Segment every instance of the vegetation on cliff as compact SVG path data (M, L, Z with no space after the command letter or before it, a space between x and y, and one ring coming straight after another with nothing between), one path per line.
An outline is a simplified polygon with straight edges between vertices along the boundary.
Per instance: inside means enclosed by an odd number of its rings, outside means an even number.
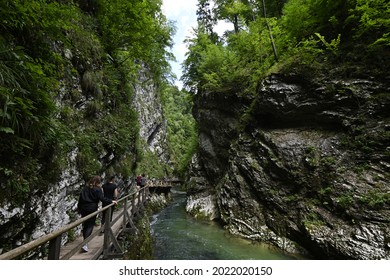
M43 193L50 184L58 182L61 172L69 167L69 159L76 155L76 169L85 179L94 174L100 174L105 171L129 176L133 170L136 159L138 128L137 115L132 105L132 98L138 72L141 67L147 67L156 84L164 82L169 74L168 60L172 56L167 50L171 43L173 28L161 12L161 0L129 1L115 1L61 0L55 1L35 0L27 1L21 0L11 1L5 0L0 3L0 140L0 190L2 202L12 196L11 203L22 203L29 195Z
M382 0L347 0L324 1L319 0L248 1L224 0L200 0L198 6L198 26L193 37L188 39L189 52L185 61L183 79L188 89L193 93L208 91L218 92L230 89L255 89L263 78L270 73L280 71L287 72L297 68L306 69L307 74L317 73L322 71L333 72L329 70L336 64L340 66L337 75L383 75L389 62L390 26L388 15L390 8L388 1ZM228 31L221 37L214 30L218 19L230 22L234 27L234 31Z
M192 114L192 108L193 104L192 97L186 90L180 90L176 87L172 86L167 86L162 93L162 99L164 107L164 113L168 121L168 137L170 148L171 161L177 176L183 176L185 171L188 167L193 154L196 152L197 146L197 135L196 124Z
M242 104L243 112L239 117L241 122L238 129L245 131L260 125L285 126L320 126L327 122L330 129L345 131L342 143L344 150L353 151L356 155L356 168L367 169L369 160L389 162L388 144L390 137L387 126L389 118L388 112L389 94L385 88L388 83L388 69L390 49L390 22L387 15L390 11L390 4L383 0L350 0L346 1L298 0L271 1L223 0L209 1L201 0L198 5L198 26L192 38L188 38L189 51L185 60L183 80L188 90L193 94L196 104L203 104L211 98L205 95L225 96L227 100L235 94L247 100ZM282 116L288 112L278 112L279 107L287 106L287 102L280 97L278 91L266 97L261 88L266 84L265 78L277 74L287 76L285 83L299 82L304 89L315 93L309 99L304 92L293 98L293 85L285 97L292 98L297 103L286 111L291 112L295 106L301 108L299 113L304 119ZM330 103L334 99L334 106L329 106L328 111L336 110L339 95L346 100L341 106L346 111L353 110L354 115L349 116L340 112L334 113L332 121L326 120L325 113L315 121L311 109L320 114L323 108L316 103ZM365 79L378 82L370 97L359 88L358 81L353 85L340 81L344 79ZM369 208L373 205L377 207L390 202L390 196L384 189L365 199ZM214 30L219 19L230 22L234 28L220 36ZM326 94L314 95L321 92L323 86Z
M211 201L224 225L231 233L255 240L272 243L289 252L299 249L315 258L368 259L389 258L389 238L390 200L388 171L390 166L389 147L389 79L387 67L389 63L389 39L390 23L387 15L390 10L388 1L361 1L357 0L339 1L308 0L268 1L206 1L199 1L198 19L199 25L192 38L188 39L189 51L184 66L184 82L194 97L194 110L199 129L199 144L198 161L192 170L190 200L205 214L207 209L200 201L205 198ZM220 36L213 31L217 20L232 22L233 29Z

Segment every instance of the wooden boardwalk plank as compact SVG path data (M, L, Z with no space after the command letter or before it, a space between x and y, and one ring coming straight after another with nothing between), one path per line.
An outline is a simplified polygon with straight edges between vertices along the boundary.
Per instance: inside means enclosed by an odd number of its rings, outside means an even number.
M89 260L98 259L102 255L103 251L104 238L104 234L100 232L100 226L95 226L93 231L91 235L97 235L93 238L88 243L89 252L85 252L81 249L77 250L77 251L73 256L68 259L73 260ZM61 259L68 253L73 250L83 242L83 238L81 234L74 240L65 244L65 245L61 247L60 258ZM117 220L111 227L116 238L122 230L123 216ZM123 211L122 207L119 211L115 211L113 215L113 222ZM131 214L131 204L128 208L127 212Z

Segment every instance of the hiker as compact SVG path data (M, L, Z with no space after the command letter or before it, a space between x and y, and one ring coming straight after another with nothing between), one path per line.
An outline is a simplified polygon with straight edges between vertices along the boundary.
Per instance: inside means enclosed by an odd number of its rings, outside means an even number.
M101 176L93 176L90 180L86 186L82 190L79 197L78 204L78 210L82 217L84 217L98 210L99 201L109 204L114 203L118 201L107 198L105 198L101 187ZM89 237L92 233L96 220L96 215L86 220L83 224L82 231L84 240ZM85 244L82 248L83 252L88 252L88 244Z
M142 174L140 185L141 188L146 186L147 182L147 178L145 174Z
M115 182L116 177L112 175L109 179L109 181L105 183L102 187L104 195L104 197L113 200L117 200L118 198L118 187L116 183ZM105 216L108 210L109 209L102 211L101 224L101 232L104 232L104 230ZM110 220L111 222L114 210L114 205L111 209L111 213ZM104 207L112 203L102 202L102 207Z
M141 186L142 175L138 175L136 178L136 184L137 186Z

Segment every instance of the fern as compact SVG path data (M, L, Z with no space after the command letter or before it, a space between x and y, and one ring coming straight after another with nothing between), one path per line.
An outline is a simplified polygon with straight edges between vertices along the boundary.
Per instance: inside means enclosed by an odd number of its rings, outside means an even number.
M325 46L326 50L330 51L334 54L336 55L340 44L341 38L341 34L338 34L338 35L337 39L332 39L330 43L327 42L324 36L323 36L319 33L315 33L315 34L320 40L323 44Z

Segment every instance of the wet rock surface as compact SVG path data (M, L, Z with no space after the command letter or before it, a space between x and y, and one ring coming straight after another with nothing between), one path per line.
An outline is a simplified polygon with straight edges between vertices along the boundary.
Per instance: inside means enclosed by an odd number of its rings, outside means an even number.
M271 243L289 252L305 254L311 258L328 259L390 259L390 220L389 147L390 131L389 114L390 110L389 82L370 79L339 79L320 78L309 80L298 75L273 75L263 82L256 98L243 98L238 95L217 93L199 96L195 113L200 132L200 152L189 177L193 178L189 193L189 198L215 195L214 207L218 209L220 220L231 233L255 240ZM242 117L251 102L248 119Z

